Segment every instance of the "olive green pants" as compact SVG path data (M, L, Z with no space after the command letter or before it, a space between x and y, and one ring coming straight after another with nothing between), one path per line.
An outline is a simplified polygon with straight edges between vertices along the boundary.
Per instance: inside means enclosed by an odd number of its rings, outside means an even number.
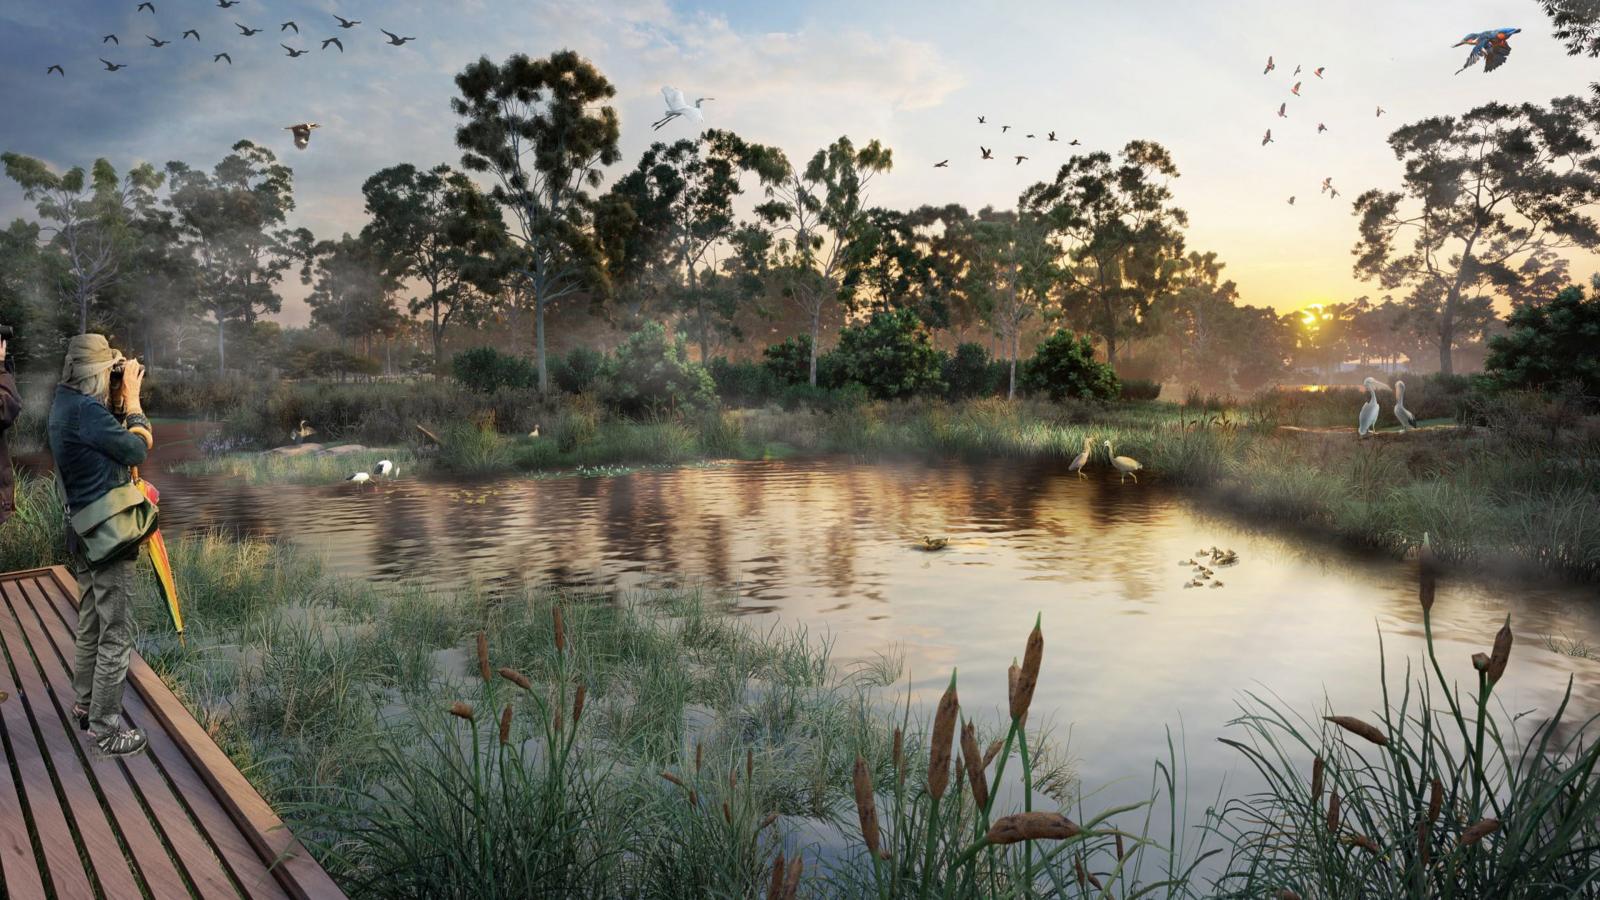
M73 677L76 704L88 711L91 731L98 734L121 727L122 696L135 636L133 613L136 556L92 567L79 554L73 554L70 567L77 579L79 591L79 619L76 636L76 662Z

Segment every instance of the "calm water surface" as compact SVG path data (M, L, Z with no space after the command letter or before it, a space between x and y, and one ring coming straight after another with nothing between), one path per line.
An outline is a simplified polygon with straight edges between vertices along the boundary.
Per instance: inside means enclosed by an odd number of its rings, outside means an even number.
M1379 630L1394 679L1422 647L1414 564L1355 555L1304 538L1275 536L1204 514L1153 484L1120 483L1100 472L1083 481L1052 466L1014 463L864 464L827 460L753 463L642 472L621 477L439 481L403 477L374 489L246 485L227 479L160 475L166 531L219 527L291 541L323 556L335 573L381 581L412 581L448 588L474 580L494 587L551 581L622 586L709 585L736 592L740 612L827 633L844 661L898 652L919 698L932 699L958 666L964 708L997 711L1004 702L1005 668L1020 651L1036 613L1043 613L1047 648L1036 708L1048 710L1087 787L1114 784L1113 794L1144 791L1150 761L1166 753L1166 725L1187 735L1191 782L1202 805L1223 777L1240 778L1236 754L1217 743L1245 690L1269 690L1306 715L1326 696L1337 711L1365 716L1378 705ZM1485 650L1508 612L1518 639L1498 696L1510 712L1552 709L1568 676L1575 676L1575 707L1586 715L1600 710L1600 663L1547 650L1546 634L1600 645L1600 595L1594 587L1479 583L1447 578L1441 585L1433 617L1446 672L1468 680L1471 652ZM1213 545L1237 551L1240 563L1215 570L1223 588L1184 589L1190 569L1178 563ZM949 550L928 554L913 547L923 534L949 536Z

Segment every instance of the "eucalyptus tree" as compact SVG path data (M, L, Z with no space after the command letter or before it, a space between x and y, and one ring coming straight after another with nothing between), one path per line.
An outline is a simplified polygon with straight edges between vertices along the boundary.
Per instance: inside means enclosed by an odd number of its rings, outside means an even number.
M1239 295L1236 284L1220 277L1225 266L1213 252L1190 251L1175 274L1172 288L1154 301L1147 312L1146 322L1165 350L1168 371L1189 383L1224 380L1232 374L1234 356L1251 352L1251 348L1239 346L1233 337Z
M0 155L7 176L18 183L42 222L39 232L46 253L59 259L60 295L76 311L78 331L89 330L91 309L98 295L116 280L130 244L130 221L154 203L155 194L163 179L161 172L148 164L137 165L121 177L107 160L98 158L88 171L78 166L58 175L38 159L11 152Z
M1368 190L1354 201L1361 229L1354 272L1387 288L1413 287L1410 303L1435 324L1440 372L1453 373L1452 355L1469 305L1497 295L1509 295L1532 276L1552 251L1574 247L1591 249L1600 244L1600 228L1590 213L1600 195L1600 157L1596 151L1596 103L1565 96L1548 105L1488 103L1461 115L1432 117L1397 129L1388 142L1406 170L1398 191Z
M975 298L985 320L1000 338L1009 359L1008 399L1015 397L1021 333L1026 323L1041 312L1053 288L1062 278L1058 249L1051 240L1052 225L1040 214L1029 210L1003 212L985 207L966 226L971 237L968 265L965 271L966 291Z
M854 260L850 246L862 236L868 223L867 189L874 176L892 168L892 152L875 140L858 149L847 137L841 137L827 147L817 151L803 168L795 169L778 149L766 149L751 155L751 164L763 182L767 199L755 209L758 216L775 234L769 270L782 282L785 295L809 318L810 328L809 384L816 385L822 315L829 305L841 299L844 281Z
M561 50L542 60L516 53L499 65L484 57L466 67L455 79L460 95L452 100L452 109L465 120L455 132L466 169L493 174L497 180L489 195L511 214L510 236L520 250L516 266L532 293L540 390L549 390L544 320L549 303L583 289L605 289L604 257L589 225L590 191L601 184L603 168L618 161L619 124L614 108L604 104L616 91L600 71L573 51Z
M395 293L399 287L396 264L387 257L381 244L345 233L338 241L318 241L302 270L302 280L313 287L306 301L311 308L313 322L328 328L344 342L361 340L363 353L370 354L371 337L392 335L398 329L401 318L395 305Z
M1187 213L1173 205L1170 182L1179 175L1170 153L1158 143L1136 140L1125 145L1116 158L1102 151L1073 157L1061 167L1053 181L1035 184L1024 192L1019 207L1045 217L1067 260L1060 270L1063 310L1083 327L1105 340L1108 361L1115 365L1120 340L1136 329L1149 304L1165 290L1183 257Z

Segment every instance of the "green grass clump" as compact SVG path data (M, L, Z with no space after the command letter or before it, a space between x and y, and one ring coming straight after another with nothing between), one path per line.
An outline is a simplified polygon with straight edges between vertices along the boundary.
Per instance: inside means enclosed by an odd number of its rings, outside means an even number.
M15 511L0 529L0 571L12 571L66 563L65 524L63 499L53 477L15 472Z

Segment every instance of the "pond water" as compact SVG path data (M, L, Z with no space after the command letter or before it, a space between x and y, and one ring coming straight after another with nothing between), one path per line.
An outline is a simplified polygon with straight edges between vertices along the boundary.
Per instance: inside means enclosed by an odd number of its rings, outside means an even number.
M1042 613L1047 647L1035 709L1048 713L1087 787L1114 785L1106 802L1145 791L1151 761L1166 754L1167 726L1185 735L1193 800L1201 809L1223 779L1251 781L1235 752L1218 743L1245 690L1270 691L1303 715L1315 715L1325 695L1337 712L1366 716L1378 705L1379 630L1394 680L1421 651L1414 563L1354 554L1301 537L1274 535L1203 513L1170 492L1098 472L1084 481L1054 466L1016 463L858 464L838 459L647 470L619 477L507 478L473 483L404 477L361 491L348 486L249 486L227 478L159 475L166 531L218 527L291 541L323 556L335 573L381 581L419 581L446 589L474 579L493 586L552 581L623 586L708 585L736 593L739 611L760 621L802 624L833 639L841 661L899 653L918 699L932 701L958 666L963 706L980 717L1004 706L1006 666L1020 653L1036 613ZM1569 675L1576 676L1574 712L1600 712L1600 662L1548 650L1545 636L1600 646L1600 597L1592 586L1495 584L1445 578L1434 610L1436 635L1447 674L1470 681L1470 654L1487 648L1507 612L1517 637L1510 667L1496 694L1509 712L1551 711ZM1237 565L1213 568L1223 587L1183 588L1192 571L1179 563L1214 545L1237 552ZM923 534L950 538L950 547L935 554L915 549Z

